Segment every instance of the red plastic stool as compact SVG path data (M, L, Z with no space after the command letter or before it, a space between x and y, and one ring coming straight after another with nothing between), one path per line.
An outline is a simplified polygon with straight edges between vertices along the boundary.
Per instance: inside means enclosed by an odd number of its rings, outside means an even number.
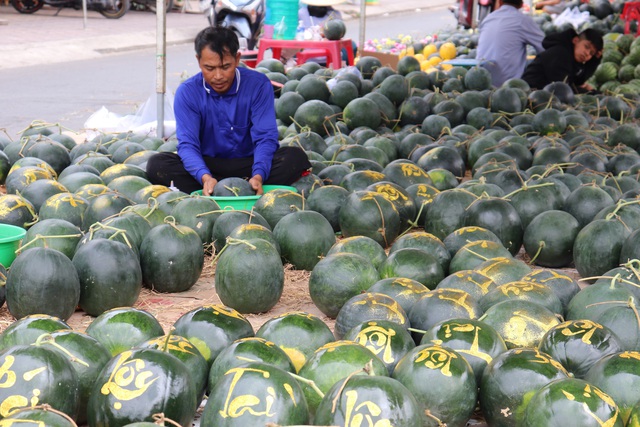
M297 66L306 62L311 58L322 57L326 57L328 52L324 49L305 49L296 53Z
M630 31L630 26L632 21L640 22L640 2L627 2L624 6L622 14L620 16L621 19L625 21L625 26L624 33L629 35ZM640 23L636 32L636 36L640 35Z

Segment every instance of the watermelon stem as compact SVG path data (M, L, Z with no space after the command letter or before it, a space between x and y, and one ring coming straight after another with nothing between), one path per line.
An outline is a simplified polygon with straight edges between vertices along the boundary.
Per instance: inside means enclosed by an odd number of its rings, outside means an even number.
M120 235L122 235L122 236L125 241L125 242L129 248L132 248L132 244L130 243L129 239L125 230L121 229L117 229L117 231L112 235L108 237L108 240L112 240L116 237Z
M50 127L57 127L60 132L63 128L66 130L74 132L75 134L79 133L68 128L63 126L59 123L49 123L42 120L33 120L30 125L21 131L18 132L18 134L21 134L28 130L35 129L33 128L42 129Z
M164 218L164 223L168 224L181 234L184 234L184 231L179 229L176 223L175 217L169 215Z
M39 234L35 234L37 235L30 241L23 245L15 251L16 255L20 253L27 247L39 240L44 240L45 247L47 248L46 239L65 238L75 238L82 237L82 234L62 235L55 235L47 236Z
M635 304L635 300L633 296L631 297L630 297L627 304L628 304L628 306L633 312L635 316L638 327L640 327L640 313L639 313Z
M13 141L13 140L7 131L7 129L5 128L0 128L0 132L1 130L7 137L12 143Z
M154 419L154 424L156 424L160 426L165 426L165 422L167 422L172 425L176 427L181 427L181 425L175 421L169 418L165 417L164 413L157 413L152 415L153 421Z
M523 186L506 195L501 197L504 200L510 201L508 200L514 195L522 191L544 187L556 185L555 183L551 182L550 182L528 186L526 182L527 181L523 181Z
M620 301L617 300L613 301L606 301L594 303L590 304L584 307L589 308L594 306L603 305L609 305L607 304L616 305L627 305L628 303L628 301Z
M91 366L86 362L73 355L72 353L62 346L56 342L53 336L48 333L46 333L39 336L36 340L35 345L39 346L48 344L54 347L63 353L68 357L71 362L75 362L87 367Z
M470 249L463 246L464 247L460 249L464 249L473 255L474 255L481 259L485 261L486 261L490 258L488 258Z
M616 215L617 215L618 211L622 208L629 205L636 205L640 204L640 201L629 201L625 202L621 199L616 205L615 209L604 218L608 220L612 218Z
M238 191L239 193L239 188L237 187L230 187L225 185L224 188L228 190L229 191L234 194L234 196L238 197L239 196Z
M312 388L313 391L317 393L320 398L324 398L324 394L325 395L322 391L313 380L308 379L301 376L293 373L289 373L290 375L294 377L297 381L307 385Z
M151 221L144 215L140 212L133 209L133 205L129 206L127 206L122 209L119 213L112 215L104 219L103 222L105 222L110 219L118 217L123 214L130 213L131 213L135 214L144 219L147 223L151 224Z
M112 235L108 237L108 240L112 240L121 234L126 244L129 248L133 248L128 238L126 230L106 225L101 222L96 222L90 226L89 231L89 240L92 240L96 229L101 229L112 230L116 231Z
M248 242L247 240L237 239L231 237L227 237L225 246L216 254L212 260L211 265L214 265L225 250L230 246L242 244L246 244L248 246L253 250L255 250L258 248L256 246Z
M30 407L30 409L42 410L46 412L51 412L60 415L71 423L71 425L77 427L76 423L70 416L65 413L61 411L57 410L48 404L41 404L43 405L38 405Z
M387 241L386 235L386 231L384 215L383 213L380 205L376 198L371 199L375 202L380 214L381 222L381 226L378 230L381 234L385 243L385 247L389 247L389 243Z
M163 352L167 352L169 344L169 342L175 331L175 329L176 328L172 327L166 337L164 341L163 348Z
M636 278L640 281L640 272L639 272L637 267L640 266L640 260L636 259L632 259L634 260L630 260L626 263L621 265L623 266L630 269L633 273Z
M159 203L156 198L152 197L148 197L150 198L147 201L147 206L151 208L150 209L145 215L142 216L146 219L148 219L155 211L159 209ZM153 205L150 204L154 203L153 204Z
M429 418L433 419L434 420L438 423L438 427L446 427L446 424L442 423L442 422L440 419L433 415L429 409L425 409L425 415Z
M342 393L348 382L352 377L362 372L366 373L371 376L374 376L372 361L373 360L369 360L364 367L360 369L353 372L346 377L344 379L335 397L332 402L332 410L331 412L335 413L337 404L342 394Z
M531 259L529 262L530 265L532 265L536 262L535 261L540 254L542 250L546 245L547 244L543 241L539 241L539 244L538 249L536 253Z
M413 228L417 228L419 226L418 223L420 217L424 208L428 203L428 202L424 201L420 206L420 208L414 220L409 220L408 223L411 226L397 237L401 237Z

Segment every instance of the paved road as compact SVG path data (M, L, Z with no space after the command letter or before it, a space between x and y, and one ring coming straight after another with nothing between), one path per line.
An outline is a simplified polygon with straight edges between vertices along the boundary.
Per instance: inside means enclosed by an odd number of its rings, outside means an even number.
M42 120L49 123L59 123L72 130L80 130L91 115L103 106L109 111L120 115L133 114L140 105L148 99L155 101L155 49L147 47L134 49L119 50L82 60L49 63L36 66L0 69L0 128L6 128L12 139L33 120ZM453 24L453 18L447 10L440 9L416 13L371 17L366 28L368 37L377 38L409 32L408 28L422 28L422 36L442 28L443 23ZM171 45L167 50L167 80L168 94L176 89L183 77L199 72L194 55L191 39ZM358 32L358 21L352 20L347 22L349 36L353 38Z

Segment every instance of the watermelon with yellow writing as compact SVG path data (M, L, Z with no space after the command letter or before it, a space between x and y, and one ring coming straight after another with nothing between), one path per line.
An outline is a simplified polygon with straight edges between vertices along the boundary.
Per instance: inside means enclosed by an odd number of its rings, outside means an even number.
M359 374L381 375L388 376L388 370L382 361L369 349L352 341L341 340L326 344L315 351L298 373L299 377L315 382L315 386L324 394L338 381L348 376ZM301 386L306 398L311 414L314 414L322 398L313 386L301 381Z
M523 427L536 427L540 426L555 427L563 427L571 425L583 427L623 427L624 423L618 407L612 398L601 390L583 380L575 378L566 378L556 380L544 386L533 395L525 411Z
M77 415L79 404L79 381L76 373L68 360L57 352L43 346L29 345L18 345L7 348L0 356L0 418L6 418L13 410L43 404L47 404L74 419Z
M401 306L405 313L409 313L415 302L419 300L425 293L429 292L429 289L421 283L412 279L401 277L394 277L392 278L381 279L368 288L368 292L385 294L393 298Z
M281 315L273 317L264 323L256 333L256 336L265 339L274 343L288 355L292 362L297 373L318 348L328 343L335 341L334 335L328 325L321 320L318 316L304 312L295 311L285 313Z
M500 335L489 325L476 319L453 318L440 322L428 330L423 336L420 345L433 344L451 348L465 358L472 368L477 383L479 383L485 368L493 359L507 350L506 344Z
M37 341L39 345L58 352L67 359L77 375L79 382L79 407L77 419L78 424L86 424L87 403L95 380L102 369L111 359L111 354L102 344L87 334L69 329L63 329L43 335Z
M640 352L634 351L624 351L603 357L594 364L588 372L584 379L609 395L617 404L624 421L631 423L632 413L636 412L635 419L636 424L628 424L636 426L640 425L637 411L634 407L638 401L638 390L640 390Z
M410 391L398 381L392 378L383 376L368 376L356 375L337 382L325 395L317 409L314 424L328 426L352 426L359 425L409 427L423 426L424 423L421 406Z
M174 324L175 334L185 337L197 348L208 363L209 369L219 353L237 339L243 338L255 335L251 323L239 312L229 307L214 304L196 308L182 315Z
M372 320L387 320L392 321L408 329L410 325L407 315L403 308L391 297L381 293L365 292L349 299L341 308L337 316L334 331L336 338L342 339L345 333L353 327L365 321Z
M539 350L549 355L563 365L567 371L571 372L574 377L583 379L594 364L606 356L622 352L624 348L623 343L613 331L604 325L586 319L584 320L571 320L560 323L549 330L542 338L538 347Z
M209 390L213 389L218 381L223 377L225 373L231 369L248 363L257 362L266 363L275 366L288 372L296 373L296 370L294 366L286 352L272 342L258 337L248 337L237 340L221 352L213 363L209 371L208 378Z
M308 423L308 411L303 392L295 379L287 372L272 365L256 362L229 369L218 382L209 395L200 422L201 427L239 427L273 425L303 425Z
M405 355L416 346L410 332L404 327L395 322L388 320L374 320L362 322L350 329L345 335L343 339L353 341L367 348L380 358L387 368L390 376L399 361Z
M171 354L180 360L186 365L195 385L196 391L196 408L200 403L205 393L207 385L207 378L208 366L207 362L198 349L187 339L178 335L169 334L152 339L138 345L139 348L149 348L165 352Z
M545 307L533 301L519 300L504 300L490 307L479 319L493 327L503 338L508 348L529 347L537 347L545 333L560 322L556 314Z
M468 293L462 290L461 289L437 289L424 294L414 305L408 314L410 323L415 330L411 331L417 344L421 341L422 335L419 331L425 331L429 329L439 322L453 318L465 318L474 319L479 317L482 313L477 300Z
M517 348L509 350L499 355L492 360L485 369L479 387L479 402L482 413L488 424L494 427L522 427L526 407L535 392L553 380L567 378L569 374L561 364L546 354L534 349Z
M162 413L183 427L190 427L195 414L196 400L196 391L194 382L185 364L176 357L168 353L152 349L133 349L121 353L110 360L98 376L94 384L88 404L88 425L92 427L124 425L140 421L154 421L153 414Z
M397 364L392 376L408 388L422 405L431 420L452 427L464 427L475 409L477 398L477 387L475 377L470 365L462 355L447 347L429 344L418 346L406 354Z

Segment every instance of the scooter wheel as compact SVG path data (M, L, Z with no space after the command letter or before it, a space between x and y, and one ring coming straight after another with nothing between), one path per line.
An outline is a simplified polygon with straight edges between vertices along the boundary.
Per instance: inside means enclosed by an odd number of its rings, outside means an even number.
M11 0L12 5L19 13L30 14L35 12L41 9L44 4L44 0Z
M109 19L117 19L123 16L130 8L130 0L115 0L115 8L110 10L99 10L99 13Z

